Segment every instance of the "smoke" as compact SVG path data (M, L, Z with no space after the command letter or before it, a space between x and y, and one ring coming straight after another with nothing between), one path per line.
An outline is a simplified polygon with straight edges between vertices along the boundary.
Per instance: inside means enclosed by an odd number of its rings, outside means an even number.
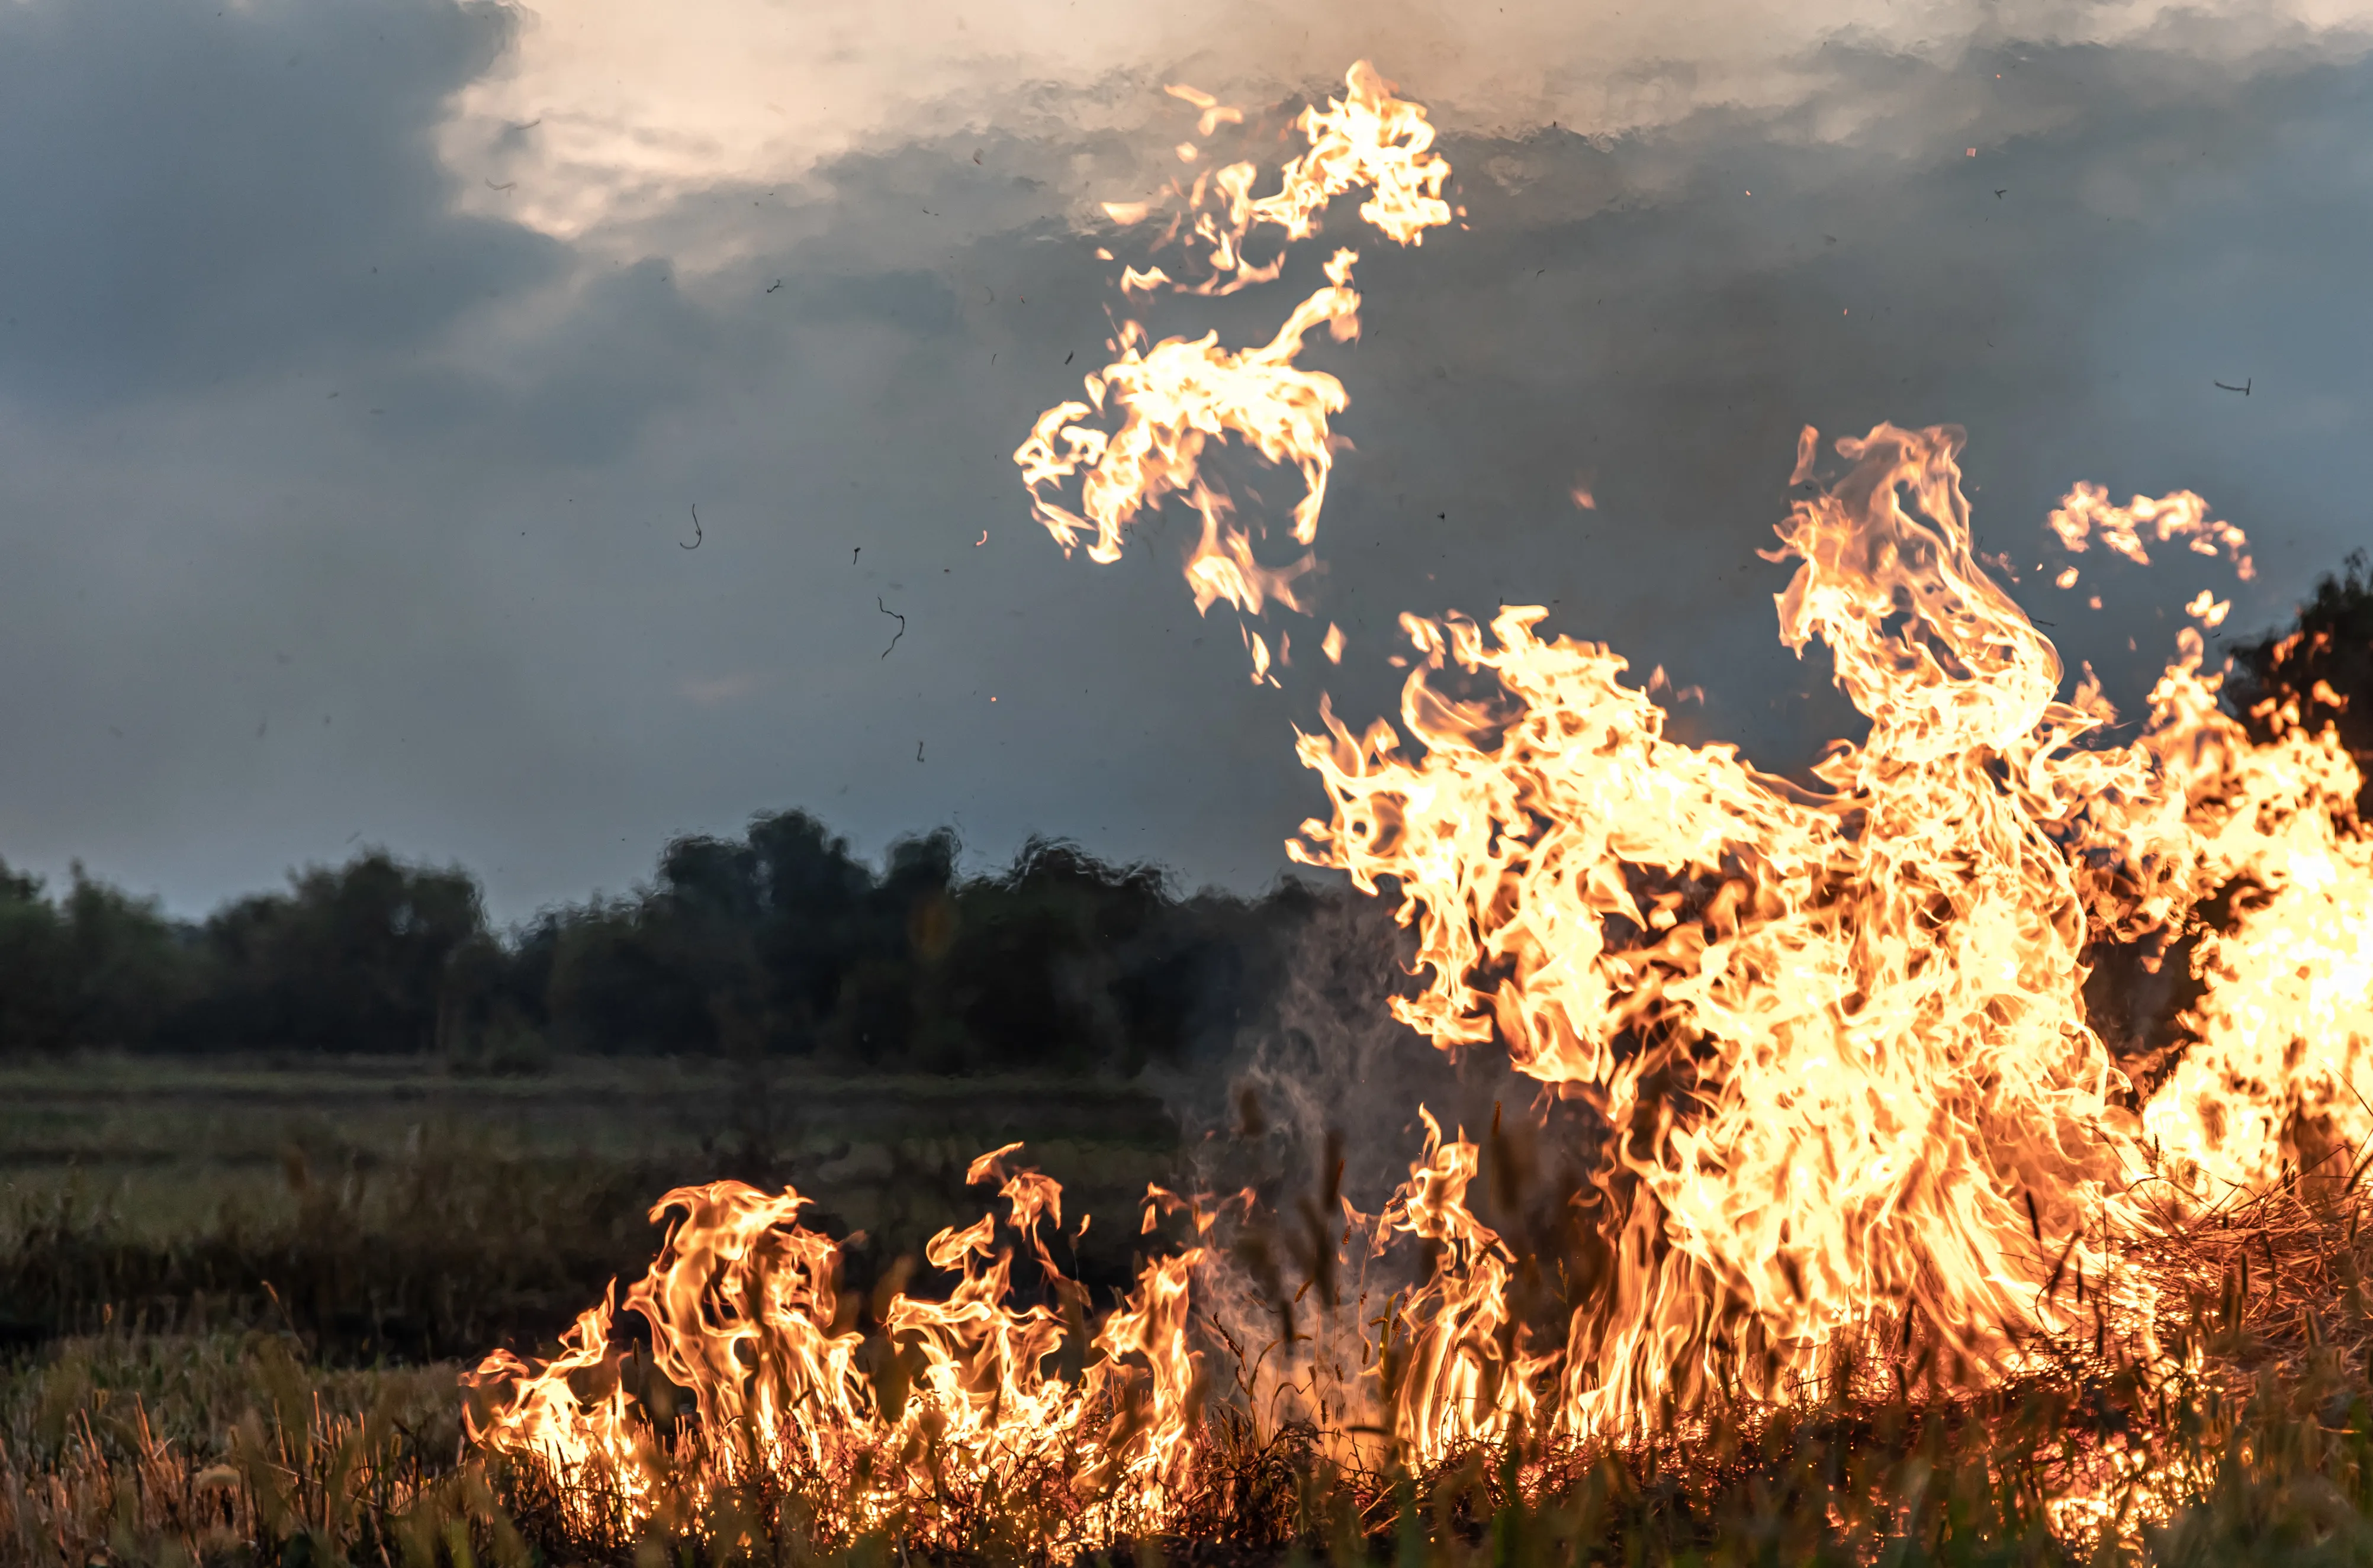
M1456 1062L1390 1016L1389 998L1412 990L1410 935L1393 921L1388 902L1346 889L1323 897L1292 939L1273 1005L1239 1030L1231 1051L1198 1071L1165 1081L1160 1090L1188 1140L1191 1172L1201 1190L1226 1192L1251 1186L1273 1205L1282 1195L1314 1190L1327 1179L1328 1150L1340 1144L1342 1192L1363 1213L1377 1214L1406 1175L1420 1104L1453 1124L1478 1104L1489 1119L1487 1083L1508 1095L1529 1098L1496 1053Z

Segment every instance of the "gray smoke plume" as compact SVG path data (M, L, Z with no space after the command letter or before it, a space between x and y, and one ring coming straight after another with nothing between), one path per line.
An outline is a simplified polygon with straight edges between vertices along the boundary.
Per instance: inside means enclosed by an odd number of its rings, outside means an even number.
M1286 981L1270 1011L1242 1030L1233 1051L1208 1072L1166 1085L1169 1102L1188 1139L1187 1175L1212 1221L1196 1288L1217 1393L1232 1393L1267 1431L1286 1421L1312 1420L1324 1429L1384 1423L1383 1388L1373 1359L1380 1317L1427 1277L1432 1262L1421 1248L1381 1221L1427 1148L1422 1111L1433 1115L1445 1142L1462 1136L1482 1147L1482 1167L1467 1205L1528 1253L1536 1237L1562 1242L1574 1221L1570 1200L1595 1144L1589 1120L1514 1070L1496 1046L1447 1053L1391 1016L1390 998L1414 991L1414 935L1394 921L1392 901L1347 891L1325 900L1296 938ZM1562 1294L1544 1297L1537 1328L1552 1330L1563 1318Z

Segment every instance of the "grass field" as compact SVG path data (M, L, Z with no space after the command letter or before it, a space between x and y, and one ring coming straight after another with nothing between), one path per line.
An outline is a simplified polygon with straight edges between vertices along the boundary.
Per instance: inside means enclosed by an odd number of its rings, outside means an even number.
M294 1216L310 1178L380 1186L421 1163L460 1160L530 1171L608 1167L692 1180L733 1174L830 1191L860 1226L896 1223L883 1202L913 1188L916 1175L1015 1138L1029 1138L1038 1157L1087 1191L1108 1184L1127 1201L1142 1190L1143 1173L1165 1167L1177 1133L1156 1098L1140 1092L1064 1080L825 1077L695 1061L572 1062L527 1076L462 1076L415 1062L363 1059L323 1065L100 1058L0 1068L0 1225L63 1205L104 1213L125 1233L180 1238L235 1210L249 1223L279 1223Z
M638 1274L655 1243L647 1210L668 1187L730 1177L814 1194L825 1223L868 1236L858 1256L885 1260L914 1250L941 1225L978 1217L963 1170L979 1151L1027 1136L1034 1157L1091 1210L1130 1216L1147 1181L1172 1169L1177 1131L1151 1096L1071 1081L822 1078L685 1062L585 1063L528 1077L461 1077L406 1062L226 1065L102 1059L0 1070L0 1342L29 1348L62 1333L96 1331L111 1315L160 1328L211 1317L290 1329L329 1360L437 1359L556 1332L617 1273ZM1107 1225L1111 1252L1090 1247L1083 1266L1118 1280L1130 1271L1126 1225Z
M1068 1081L829 1078L699 1062L574 1062L530 1075L471 1076L408 1061L236 1062L92 1058L0 1066L0 1563L262 1559L323 1547L357 1517L259 1509L257 1483L292 1479L345 1443L396 1444L423 1472L450 1473L459 1454L457 1373L496 1344L538 1349L619 1275L638 1275L657 1241L647 1210L669 1186L731 1177L817 1193L834 1229L866 1233L852 1259L875 1265L918 1249L932 1231L981 1212L962 1175L979 1151L1028 1135L1034 1155L1085 1203L1119 1216L1175 1162L1176 1128L1147 1094ZM126 1523L123 1479L188 1494L144 1525ZM1090 1273L1127 1278L1132 1225L1112 1225L1109 1254L1083 1248Z
M1135 1199L1177 1163L1177 1131L1149 1094L1079 1084L829 1079L706 1064L586 1063L527 1077L462 1077L406 1062L219 1065L99 1060L0 1069L0 1564L225 1563L911 1562L897 1531L836 1543L805 1533L819 1499L776 1477L629 1539L592 1541L565 1527L543 1477L466 1456L454 1378L490 1346L542 1347L616 1274L638 1275L656 1239L645 1211L668 1185L731 1176L817 1192L861 1276L983 1207L962 1176L975 1153L1018 1138L1101 1224L1079 1260L1082 1279L1110 1286L1133 1272ZM1712 1563L2373 1562L2373 1386L2367 1379L2373 1244L2346 1203L2283 1202L2227 1219L2200 1242L2207 1266L2190 1327L2205 1352L2197 1376L2152 1386L2072 1344L2057 1370L1972 1400L1816 1398L1796 1412L1721 1411L1665 1440L1619 1450L1474 1452L1422 1476L1328 1463L1303 1434L1215 1418L1192 1517L1170 1539L1118 1543L1117 1558L1219 1562L1391 1562L1399 1568ZM1027 1498L960 1516L935 1539L941 1560L1035 1562ZM2146 1516L2072 1520L2052 1499L2102 1466L2146 1474L2159 1504Z

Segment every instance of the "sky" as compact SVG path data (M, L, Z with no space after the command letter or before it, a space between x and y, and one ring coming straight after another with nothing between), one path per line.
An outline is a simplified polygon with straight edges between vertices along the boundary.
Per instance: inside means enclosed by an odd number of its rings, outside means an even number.
M0 0L0 857L59 879L74 862L188 916L368 846L474 871L501 921L647 878L663 840L800 807L876 854L897 834L952 824L982 870L1038 832L1246 890L1283 871L1282 840L1324 800L1292 752L1324 691L1355 721L1392 707L1397 615L1546 603L1551 630L1605 642L1706 694L1676 725L1786 768L1853 723L1820 667L1775 642L1771 599L1788 573L1757 555L1786 505L1797 430L1961 424L1980 547L2011 558L2021 599L2130 711L2200 587L2234 598L2228 635L2279 625L2319 575L2373 540L2373 12L2363 6L1840 3L1095 6L1069 0L449 4L439 0ZM1362 56L1431 111L1467 218L1404 250L1364 230L1347 202L1272 286L1139 309L1153 331L1265 340L1338 242L1362 250L1362 336L1304 355L1346 385L1317 615L1348 633L1339 668L1309 657L1256 687L1231 611L1198 618L1177 572L1185 525L1159 522L1114 565L1065 557L1030 517L1011 451L1102 357L1132 238L1100 214L1171 179L1194 111L1161 88L1186 81L1245 109L1260 147ZM2187 555L2052 589L2044 516L2078 479L2123 495L2192 488L2252 538L2255 580Z

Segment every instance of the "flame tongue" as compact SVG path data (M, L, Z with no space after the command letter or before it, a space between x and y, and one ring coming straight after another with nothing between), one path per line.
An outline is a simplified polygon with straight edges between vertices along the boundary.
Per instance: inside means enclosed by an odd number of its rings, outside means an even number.
M1099 407L1109 398L1122 410L1122 424L1114 433L1079 423L1092 412L1088 404L1067 401L1044 413L1014 457L1034 496L1034 512L1067 552L1091 533L1086 553L1101 564L1119 560L1125 526L1171 494L1190 494L1206 520L1204 541L1189 569L1199 610L1218 598L1257 612L1269 597L1296 609L1291 581L1303 567L1269 573L1253 562L1250 533L1225 521L1229 508L1198 477L1206 445L1229 434L1240 437L1270 461L1298 466L1307 487L1293 514L1293 538L1303 546L1313 542L1333 458L1327 421L1349 401L1339 379L1293 365L1308 331L1324 323L1338 341L1357 335L1359 295L1348 285L1354 254L1345 250L1330 267L1330 284L1303 300L1268 344L1236 354L1218 347L1216 332L1193 341L1168 339L1146 348L1142 330L1131 323L1121 331L1121 357L1086 382ZM1075 512L1040 493L1076 475L1083 475L1081 508Z
M1824 765L1833 794L1813 799L1755 772L1728 747L1688 748L1663 738L1661 710L1620 679L1625 661L1598 645L1536 638L1539 610L1503 611L1488 637L1470 622L1420 623L1428 661L1410 676L1401 711L1424 756L1397 761L1386 732L1305 738L1302 749L1336 800L1336 821L1305 827L1306 858L1347 869L1362 888L1396 877L1432 983L1400 1016L1445 1044L1503 1039L1523 1071L1592 1101L1612 1127L1598 1179L1619 1279L1573 1319L1563 1420L1588 1430L1702 1397L1708 1380L1772 1395L1850 1326L1906 1305L1958 1354L1998 1361L2040 1265L2025 1195L2048 1193L2055 1249L2093 1211L2120 1162L2102 1123L2108 1061L2078 1003L2083 912L2027 802L2000 781L2045 761L2032 736L2058 678L2052 651L1971 564L1947 436L1882 429L1850 450L1862 463L1835 494L1800 506L1781 531L1782 552L1803 563L1780 604L1785 640L1825 639L1872 735ZM1439 698L1434 682L1447 664L1494 675L1504 696L1490 708ZM1911 488L1924 516L1900 510L1901 487Z
M2211 947L2205 1042L2145 1113L2185 1182L2265 1180L2282 1157L2284 1117L2310 1109L2332 1143L2355 1148L2373 1127L2361 1100L2373 854L2334 826L2356 777L2331 738L2290 734L2282 755L2256 751L2216 708L2195 633L2158 691L2150 732L2128 748L2078 749L2107 709L2057 702L2057 654L1972 559L1952 431L1881 428L1838 447L1855 466L1829 494L1795 505L1773 557L1800 563L1778 604L1783 643L1824 642L1870 734L1826 760L1816 796L1755 772L1728 746L1684 747L1663 737L1661 714L1603 646L1535 635L1541 610L1503 610L1488 633L1461 618L1409 623L1421 655L1400 703L1415 760L1383 724L1356 738L1333 717L1300 748L1330 793L1334 819L1305 824L1299 857L1345 870L1365 890L1394 879L1428 985L1395 1011L1445 1047L1503 1040L1520 1069L1596 1108L1610 1128L1596 1182L1616 1278L1573 1314L1557 1420L1578 1432L1630 1429L1720 1388L1775 1397L1884 1323L1954 1381L2016 1365L2022 1338L2058 1320L2044 1285L2070 1264L2112 1281L2145 1344L2149 1305L2118 1277L2107 1245L2152 1223L2130 1188L2152 1163L2110 1091L2122 1083L2082 1003L2087 942L2167 933L2215 888L2244 876L2272 889L2273 908ZM2275 944L2300 961L2281 1009L2262 1003ZM1490 675L1499 695L1483 703L1444 694L1451 669Z
M879 1316L883 1339L871 1346L838 1292L840 1247L798 1222L805 1199L727 1181L672 1191L652 1212L670 1225L660 1256L622 1303L647 1321L656 1370L696 1401L704 1446L693 1469L695 1498L765 1469L840 1480L820 1525L841 1539L894 1519L927 1542L973 1504L1035 1479L1069 1479L1046 1524L1055 1544L1093 1542L1163 1509L1191 1471L1187 1434L1199 1410L1200 1358L1186 1336L1187 1283L1202 1254L1193 1249L1157 1261L1096 1332L1085 1374L1068 1380L1056 1365L1067 1341L1079 1334L1084 1293L1056 1268L1041 1223L1060 1224L1060 1185L1035 1170L1006 1167L1011 1144L976 1160L969 1179L995 1182L1062 1308L1011 1301L1012 1256L992 1218L939 1232L925 1249L929 1264L960 1276L943 1300L889 1291ZM614 1490L638 1516L651 1506L666 1466L622 1374L609 1310L584 1313L553 1361L532 1365L498 1351L471 1375L470 1434L481 1446L533 1455L555 1469L581 1510L576 1527L598 1534L605 1521L595 1498Z
M1303 298L1266 344L1229 351L1214 334L1154 341L1138 321L1122 322L1110 346L1117 357L1082 381L1087 401L1066 401L1044 412L1014 456L1037 518L1068 554L1083 545L1091 560L1105 564L1120 559L1128 526L1175 494L1197 510L1203 526L1185 566L1198 613L1222 601L1250 616L1272 606L1309 613L1301 579L1317 564L1312 551L1336 451L1345 444L1330 428L1349 400L1338 377L1296 365L1308 334L1323 324L1337 343L1358 337L1361 297L1350 283L1357 252L1338 248L1324 269L1327 285ZM1296 122L1307 147L1282 168L1277 192L1255 197L1256 166L1238 162L1197 180L1172 225L1208 245L1209 277L1183 286L1159 267L1124 270L1122 293L1224 294L1277 277L1286 251L1261 267L1247 263L1243 246L1258 227L1279 228L1288 244L1311 237L1329 202L1356 189L1370 192L1360 216L1385 237L1407 247L1456 215L1441 193L1450 172L1421 107L1400 99L1365 61L1347 73L1347 96L1307 109ZM1296 468L1304 485L1288 530L1302 555L1281 565L1264 564L1255 551L1267 532L1260 517L1244 516L1202 462L1214 445L1233 437L1268 464ZM1201 135L1235 112L1191 87L1166 89L1202 110ZM1245 629L1257 682L1270 679L1267 639ZM1120 221L1141 221L1144 203L1105 203L1106 214ZM1076 508L1057 497L1074 480L1080 486ZM1118 426L1108 429L1090 417L1117 412Z

